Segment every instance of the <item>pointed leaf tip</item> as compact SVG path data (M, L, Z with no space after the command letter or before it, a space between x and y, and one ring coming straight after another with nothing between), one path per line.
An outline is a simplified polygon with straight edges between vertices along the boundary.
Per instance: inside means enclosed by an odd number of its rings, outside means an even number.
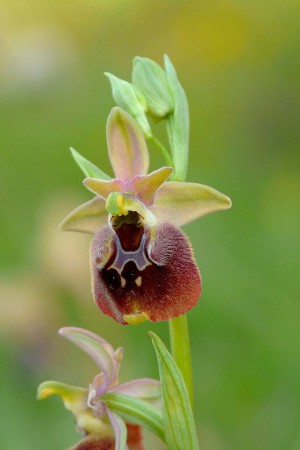
M105 173L95 165L82 156L79 152L74 149L75 148L70 147L70 151L75 161L86 177L90 177L95 178L102 180L110 180L111 178Z

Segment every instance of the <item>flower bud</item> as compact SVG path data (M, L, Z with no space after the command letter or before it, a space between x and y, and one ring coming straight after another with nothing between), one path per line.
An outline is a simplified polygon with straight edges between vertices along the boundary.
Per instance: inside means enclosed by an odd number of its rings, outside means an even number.
M173 99L169 89L165 71L155 62L147 58L135 57L133 61L133 69L132 78L134 86L137 86L145 98L147 103L148 113L155 118L161 119L173 112Z
M105 74L109 79L111 84L113 97L116 103L133 117L142 129L144 133L147 138L151 137L152 135L151 129L149 123L145 114L146 105L146 101L143 95L138 88L135 87L130 83L117 77L112 74L106 72Z

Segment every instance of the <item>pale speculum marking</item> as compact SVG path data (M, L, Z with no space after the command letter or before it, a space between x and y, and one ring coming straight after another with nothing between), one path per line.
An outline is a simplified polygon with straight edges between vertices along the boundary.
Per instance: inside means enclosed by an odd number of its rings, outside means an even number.
M143 277L139 276L135 279L135 283L137 287L140 287L142 284L142 278ZM126 287L127 281L121 274L120 276L121 282L121 286L122 288Z
M140 276L138 276L135 280L136 285L139 287L142 285L142 277Z

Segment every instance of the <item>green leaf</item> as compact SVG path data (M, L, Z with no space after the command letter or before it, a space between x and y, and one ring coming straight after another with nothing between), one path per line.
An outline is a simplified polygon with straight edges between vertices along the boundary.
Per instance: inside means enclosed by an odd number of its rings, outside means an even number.
M86 177L95 178L102 180L110 180L111 178L100 169L81 155L75 149L71 147L70 150L73 157L75 161L82 171Z
M159 337L154 332L149 332L156 354L158 362L162 392L163 406L163 417L166 443L169 450L198 450L198 445L195 424L191 406L189 400L188 392L181 373L174 360Z
M164 441L164 434L162 416L160 410L152 405L143 400L131 397L127 395L114 393L110 393L103 396L101 399L108 407L112 411L116 413L124 419L125 421L143 426L148 429Z
M167 130L173 158L174 167L174 171L172 179L179 181L184 181L186 178L188 162L189 142L189 109L186 95L177 77L175 69L167 55L165 55L165 67L170 90L174 101L174 112L167 119Z

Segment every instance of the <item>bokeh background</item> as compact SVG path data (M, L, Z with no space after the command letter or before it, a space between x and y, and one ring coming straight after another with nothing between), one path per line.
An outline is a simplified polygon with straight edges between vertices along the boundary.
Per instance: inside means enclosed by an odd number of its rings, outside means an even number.
M113 102L108 81L102 74L106 70L126 79L130 78L132 58L136 55L147 56L161 63L165 52L171 57L189 99L191 119L191 138L189 180L211 185L232 197L232 210L209 216L185 228L192 241L204 281L203 294L198 306L189 313L194 367L197 424L202 450L300 450L299 268L299 236L300 52L299 2L295 0L274 1L196 0L125 1L85 0L39 1L33 0L2 0L0 19L1 183L0 322L0 448L12 450L50 450L67 448L78 440L71 415L63 409L60 399L55 397L43 402L35 401L36 386L47 378L87 386L95 372L94 366L81 351L57 336L58 327L70 325L91 329L126 350L121 376L122 381L144 376L158 377L155 358L146 330L153 329L168 343L167 324L146 323L137 327L121 327L99 313L91 298L88 254L89 236L58 231L57 224L76 205L91 197L81 184L82 175L70 156L68 147L72 146L106 171L110 172L105 141L105 122ZM162 159L151 146L152 168L160 167ZM158 441L147 435L148 449L164 449ZM165 140L163 127L157 127L157 134Z

